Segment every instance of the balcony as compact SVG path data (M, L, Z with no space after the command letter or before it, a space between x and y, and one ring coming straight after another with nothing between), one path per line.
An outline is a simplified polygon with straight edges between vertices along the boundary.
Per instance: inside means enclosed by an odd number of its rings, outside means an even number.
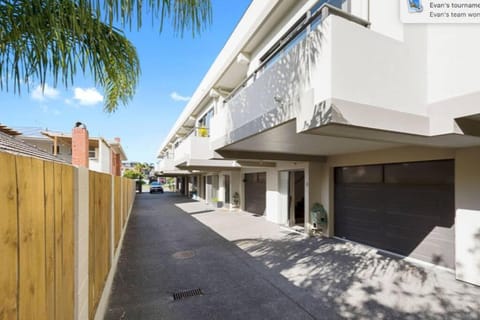
M202 128L194 128L190 134L183 140L180 143L175 150L174 162L175 167L187 161L192 159L207 160L212 158L213 154L210 147L209 130L206 128L200 127Z
M227 170L239 170L240 167L236 161L228 160L213 160L214 154L210 145L210 130L205 128L196 128L179 144L175 150L175 156L173 162L177 170L188 170L190 172L196 171L197 172L209 172Z
M370 30L368 22L328 5L323 5L319 10L293 30L291 36L282 36L283 40L258 69L227 97L224 105L212 120L212 149L220 150L227 148L249 150L248 139L268 130L295 121L293 133L308 132L335 123L355 127L362 127L420 135L428 134L428 120L425 116L424 93L418 85L420 79L425 76L423 61L424 51L415 41L400 41ZM409 40L418 36L406 32L405 38ZM392 117L401 121L392 122ZM282 148L277 148L274 152L280 152ZM331 130L328 135L336 135Z
M175 167L173 157L169 156L166 156L166 157L159 159L159 160L156 165L155 170L156 172L161 173L169 173L174 172L179 170Z

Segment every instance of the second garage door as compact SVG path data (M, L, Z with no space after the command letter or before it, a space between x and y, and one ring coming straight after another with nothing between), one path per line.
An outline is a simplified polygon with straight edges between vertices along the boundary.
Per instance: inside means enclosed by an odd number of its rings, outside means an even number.
M454 269L454 160L436 161L335 168L335 235L341 237L432 263Z
M266 172L260 173L253 173L245 174L245 211L258 214L263 215L265 211L266 201Z

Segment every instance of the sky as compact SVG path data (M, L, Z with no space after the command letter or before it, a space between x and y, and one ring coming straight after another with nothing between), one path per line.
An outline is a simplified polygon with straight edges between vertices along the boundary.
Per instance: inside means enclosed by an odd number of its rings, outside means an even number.
M66 89L62 86L55 87L47 81L43 95L38 83L31 84L29 93L23 89L20 95L10 91L0 91L0 123L12 127L33 127L69 133L78 120L86 125L90 136L100 136L110 140L119 136L129 161L155 163L157 151L180 114L249 5L252 0L212 0L213 19L211 25L200 35L193 38L187 33L182 37L175 36L167 21L161 34L158 30L158 25L152 27L150 17L144 19L143 25L139 32L125 30L125 34L137 49L141 65L141 75L135 98L126 106L122 106L114 113L110 114L103 111L103 94L100 87L96 88L91 78L80 75L75 78L75 83Z

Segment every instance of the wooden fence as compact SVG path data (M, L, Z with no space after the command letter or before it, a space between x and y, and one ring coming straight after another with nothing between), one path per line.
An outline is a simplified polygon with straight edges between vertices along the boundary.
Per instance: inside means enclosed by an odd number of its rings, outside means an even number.
M76 167L0 152L0 319L5 320L38 319L55 320L74 319L76 293L75 280L76 257L83 253L75 251L76 222L76 193L81 189L76 180ZM88 275L89 291L89 314L93 317L98 300L103 291L105 280L110 270L113 250L112 245L117 251L119 241L135 197L134 181L104 174L89 172L89 239L88 243L89 265ZM115 236L110 238L113 231Z
M122 231L127 219L127 213L130 212L135 193L135 188L134 181L129 179L117 177L112 177L111 175L89 171L89 219L90 223L89 234L89 313L90 319L93 319L104 288L107 277L111 268L112 254L117 250ZM113 232L113 244L112 241L112 230Z

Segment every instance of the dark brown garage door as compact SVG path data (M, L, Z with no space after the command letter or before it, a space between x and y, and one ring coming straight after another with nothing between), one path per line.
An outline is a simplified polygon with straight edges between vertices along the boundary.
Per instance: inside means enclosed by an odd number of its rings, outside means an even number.
M450 268L454 269L454 160L347 167L335 168L335 232L336 236L355 241Z
M245 210L249 212L258 214L263 215L265 211L266 197L266 173L253 173L245 174Z

